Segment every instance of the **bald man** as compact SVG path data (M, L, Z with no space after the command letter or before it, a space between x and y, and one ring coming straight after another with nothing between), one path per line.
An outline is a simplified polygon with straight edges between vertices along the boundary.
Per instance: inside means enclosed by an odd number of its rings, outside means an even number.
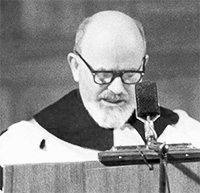
M73 53L69 53L68 58L68 62L71 68L74 80L79 83L79 89L72 91L55 103L49 106L34 116L32 120L20 122L10 126L7 131L2 134L0 138L0 163L4 164L21 163L56 162L81 161L96 160L99 151L110 150L113 146L124 145L144 145L146 142L144 131L144 124L136 119L135 112L136 103L135 98L135 84L142 81L145 71L145 66L148 61L148 56L146 53L146 42L143 29L141 24L127 15L117 11L102 11L84 20L77 31L74 49ZM188 116L185 112L180 110L175 112L165 108L161 107L161 116L155 123L155 130L158 137L158 141L169 143L192 143L195 147L200 147L200 123Z

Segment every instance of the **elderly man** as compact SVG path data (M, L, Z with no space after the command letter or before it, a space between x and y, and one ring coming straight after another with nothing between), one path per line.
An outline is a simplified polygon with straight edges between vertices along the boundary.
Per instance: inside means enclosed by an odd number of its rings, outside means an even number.
M102 11L84 20L77 31L74 49L74 52L68 55L68 59L72 72L75 81L79 83L79 89L72 91L57 102L46 108L34 116L33 120L27 121L22 121L11 126L0 136L0 163L62 162L71 161L76 161L97 160L97 152L110 149L113 145L145 145L144 127L143 123L136 119L135 112L136 103L135 98L135 84L141 81L145 71L145 66L148 61L148 56L146 53L146 43L143 29L140 23L123 13L115 11ZM184 112L179 110L175 112L161 107L161 116L155 123L155 130L158 137L158 141L169 143L192 143L195 147L200 147L200 123L192 119Z

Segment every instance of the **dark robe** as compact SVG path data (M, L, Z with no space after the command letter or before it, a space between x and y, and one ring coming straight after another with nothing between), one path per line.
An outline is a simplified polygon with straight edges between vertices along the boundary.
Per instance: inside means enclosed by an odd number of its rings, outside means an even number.
M52 134L61 139L69 143L80 146L86 148L103 151L110 149L113 145L113 129L106 129L99 126L93 119L85 108L81 99L80 95L79 90L73 90L58 101L43 110L35 115L34 116L35 120L44 128ZM154 126L158 137L162 134L166 127L170 124L176 124L179 118L177 114L170 110L162 107L160 107L161 116L154 122ZM132 115L127 122L132 125L138 132L141 136L145 143L144 124L136 118L134 111Z

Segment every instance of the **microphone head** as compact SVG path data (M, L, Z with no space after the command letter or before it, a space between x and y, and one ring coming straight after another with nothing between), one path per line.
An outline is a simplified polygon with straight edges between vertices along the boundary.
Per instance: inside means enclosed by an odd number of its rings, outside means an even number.
M157 91L157 87L155 82L145 81L146 82L141 82L136 84L135 88L136 100L136 116L145 120L147 120L148 115L149 116L151 120L158 118L160 114L160 108L158 104L158 98Z

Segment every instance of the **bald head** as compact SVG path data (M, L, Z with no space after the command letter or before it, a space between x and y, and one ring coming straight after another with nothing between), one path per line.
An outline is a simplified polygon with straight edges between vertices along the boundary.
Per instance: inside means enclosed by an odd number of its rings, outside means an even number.
M143 29L141 23L133 19L127 15L121 12L117 11L103 11L98 13L97 13L90 17L85 19L80 25L76 35L75 45L74 49L78 50L80 53L84 49L92 49L97 46L103 48L101 49L107 48L109 52L112 48L121 46L122 50L127 48L123 47L123 46L130 44L134 44L138 48L142 47L142 50L138 50L144 54L146 51L146 42Z

